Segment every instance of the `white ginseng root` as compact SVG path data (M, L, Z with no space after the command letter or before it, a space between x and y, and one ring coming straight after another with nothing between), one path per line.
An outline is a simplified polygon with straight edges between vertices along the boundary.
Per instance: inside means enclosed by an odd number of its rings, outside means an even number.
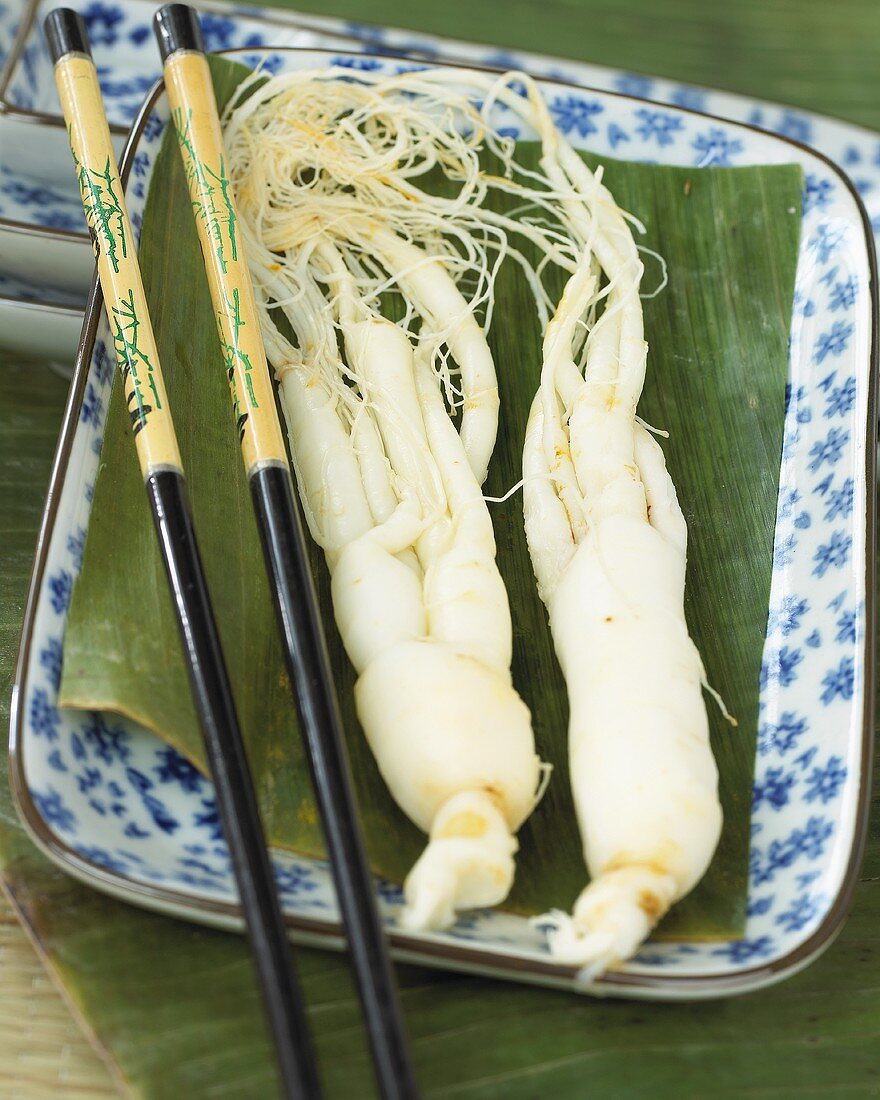
M566 201L569 223L584 247L580 268L571 277L545 335L542 381L531 412L524 451L524 517L533 564L568 689L570 702L569 749L572 788L591 880L569 914L551 913L550 945L555 958L581 966L592 977L630 957L671 905L690 891L704 874L717 845L722 819L702 688L705 679L701 659L688 633L683 607L687 530L661 448L635 418L647 360L639 288L642 267L630 229L610 194L555 131L538 101L534 117L544 144L544 171L559 187L567 183L577 196ZM578 325L597 303L596 260L607 280L604 310L591 325L578 365L572 348Z
M278 379L298 484L311 533L326 552L336 624L358 676L354 692L358 715L384 780L399 806L430 839L405 882L404 925L414 929L447 928L459 910L503 902L513 882L517 831L535 804L542 773L527 708L514 689L510 672L512 632L507 594L497 568L492 525L480 490L497 431L498 395L493 359L475 314L477 294L486 294L486 233L416 204L399 163L408 150L394 135L401 116L418 130L421 122L405 96L398 107L357 84L279 79L262 87L226 120L230 170L236 186L269 359ZM447 140L426 114L428 156L447 143L463 165L469 163L468 143L454 132ZM408 307L400 326L380 316L377 296L393 282ZM443 391L459 399L460 431L445 408ZM459 287L463 275L475 275L466 290Z

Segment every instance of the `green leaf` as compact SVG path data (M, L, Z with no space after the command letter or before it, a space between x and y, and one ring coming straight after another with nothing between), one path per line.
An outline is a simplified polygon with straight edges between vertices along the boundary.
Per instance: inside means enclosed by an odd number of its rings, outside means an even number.
M663 923L668 935L711 938L735 934L743 928L760 662L767 614L787 363L787 345L800 223L800 170L795 166L693 170L605 161L605 180L622 206L636 214L648 229L643 241L668 263L669 286L644 304L649 351L648 379L639 412L648 422L671 433L663 447L690 525L687 614L710 679L740 723L732 730L710 702L713 746L719 765L726 827L715 859L703 882ZM208 292L176 144L167 135L152 178L140 244L144 279L188 478L197 530L267 831L275 844L313 855L323 851L240 457ZM170 741L202 768L204 760L166 585L118 387L110 405L82 572L75 588L66 637L62 698L64 705L125 712ZM539 750L556 768L546 797L520 833L518 876L509 907L526 914L569 905L587 880L565 766L567 701L524 542L520 499L491 507L502 570L511 598L515 633L514 680L532 711ZM486 491L499 496L520 478L522 432L540 368L540 335L527 287L511 263L499 278L491 341L500 377L503 421ZM358 726L352 700L353 673L332 623L326 569L316 550L313 559L339 688L357 794L372 864L383 875L400 882L425 842L391 800ZM219 98L224 102L244 70L227 62L214 61ZM646 290L660 274L660 264L647 255ZM535 162L535 149L522 146L519 159Z

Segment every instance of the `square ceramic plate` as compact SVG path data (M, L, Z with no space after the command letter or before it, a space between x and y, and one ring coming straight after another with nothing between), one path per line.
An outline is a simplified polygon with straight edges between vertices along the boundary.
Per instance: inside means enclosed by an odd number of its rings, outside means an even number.
M873 248L863 209L849 181L835 166L808 148L747 126L622 95L546 81L542 85L554 115L576 145L604 155L679 165L704 163L710 149L717 164L798 163L823 201L805 205L790 346L790 399L786 417L771 594L762 674L760 739L754 793L748 925L743 939L708 944L650 943L629 964L589 986L574 968L552 962L541 932L524 919L492 911L467 914L446 934L412 935L397 929L400 888L378 884L394 951L400 958L587 992L657 998L707 997L754 989L802 968L831 941L843 921L860 863L868 802L873 706L873 520L875 424L875 280ZM240 919L211 787L192 767L152 733L110 715L60 711L56 705L68 601L81 560L113 371L99 291L94 288L58 451L27 609L13 703L11 746L13 783L21 814L36 843L62 867L85 882L134 903L205 923L239 928ZM342 942L327 866L278 853L275 865L292 936L333 948ZM167 100L158 85L139 115L124 157L127 201L138 233L150 176L168 118ZM386 57L281 49L269 58L276 70L336 64L352 79L359 69L394 72L402 63Z

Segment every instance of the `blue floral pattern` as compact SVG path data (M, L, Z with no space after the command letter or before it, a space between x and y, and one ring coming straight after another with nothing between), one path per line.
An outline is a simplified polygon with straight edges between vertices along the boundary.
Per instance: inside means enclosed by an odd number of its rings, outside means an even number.
M857 787L860 712L864 687L859 644L864 635L864 487L857 441L865 436L868 266L860 248L858 214L834 172L806 152L795 154L806 167L802 243L790 346L791 380L788 393L766 645L762 670L758 751L754 789L746 937L721 944L650 943L628 968L674 975L733 973L779 957L804 940L823 918L837 891L843 858L852 840L851 808ZM210 783L174 750L135 724L106 715L58 710L57 693L67 602L79 568L112 371L101 326L69 467L63 490L37 611L29 674L23 689L23 762L34 803L49 828L86 862L135 881L200 899L234 900L234 886ZM716 102L758 126L808 141L824 136L823 121L682 86L544 59L530 65L536 71L651 96L672 106L634 102L569 87L547 88L555 117L572 141L601 153L686 165L745 165L779 154L767 138L674 108L712 109ZM122 67L122 57L152 47L141 28L149 21L142 0L89 3L90 17L107 47L105 79L124 122L138 93L122 91L142 70ZM287 912L333 921L337 911L326 865L278 852L274 867ZM544 931L505 912L468 913L445 938L534 957L547 954ZM135 228L140 226L146 188L168 113L160 102L141 137L128 195ZM373 28L354 28L366 47L383 54L405 42L428 57L438 42ZM270 26L252 15L208 23L216 44L227 44ZM398 884L377 883L384 919L393 928L403 899ZM878 150L850 138L850 155L868 171ZM464 60L493 62L484 49L458 44L454 51ZM287 29L303 45L321 41L315 32ZM277 53L267 58L270 72L292 63ZM524 65L522 55L494 59L504 67ZM394 67L389 59L368 58L370 65ZM510 129L510 112L498 124Z

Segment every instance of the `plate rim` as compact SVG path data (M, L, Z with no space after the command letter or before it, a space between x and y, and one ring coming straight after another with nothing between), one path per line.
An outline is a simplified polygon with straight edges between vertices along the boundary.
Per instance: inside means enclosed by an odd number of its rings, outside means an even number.
M838 178L855 203L861 221L869 272L870 339L865 444L865 625L862 650L864 691L862 708L859 787L854 808L853 836L841 882L819 925L803 941L776 959L731 973L667 975L611 971L589 985L580 980L578 967L457 943L438 943L391 928L387 933L393 955L428 965L444 966L443 960L503 979L555 984L573 991L663 999L706 999L749 992L776 982L800 970L821 954L839 934L852 903L866 844L872 786L875 698L876 561L877 535L875 524L878 374L880 367L880 293L875 239L864 204L847 174L829 157L805 143L753 125L671 104L668 110L709 119L800 150L822 161ZM20 819L37 847L57 865L82 882L131 904L219 927L242 928L239 905L212 898L196 899L180 890L132 881L123 874L103 868L78 853L51 830L34 805L25 777L22 744L24 736L23 686L27 677L37 607L49 548L78 422L104 299L95 273L89 296L38 536L26 602L12 689L8 754L12 792ZM149 116L166 87L160 77L147 94L129 132L119 167L122 184L126 188L137 147ZM338 947L342 930L340 923L284 914L292 938L320 939L325 947ZM293 54L326 53L357 57L379 56L363 50L335 50L325 47L241 47L217 52L223 57L264 52ZM539 78L542 82L637 103L654 103L651 99L591 87L571 81ZM497 68L459 62L430 61L430 65L493 72Z

